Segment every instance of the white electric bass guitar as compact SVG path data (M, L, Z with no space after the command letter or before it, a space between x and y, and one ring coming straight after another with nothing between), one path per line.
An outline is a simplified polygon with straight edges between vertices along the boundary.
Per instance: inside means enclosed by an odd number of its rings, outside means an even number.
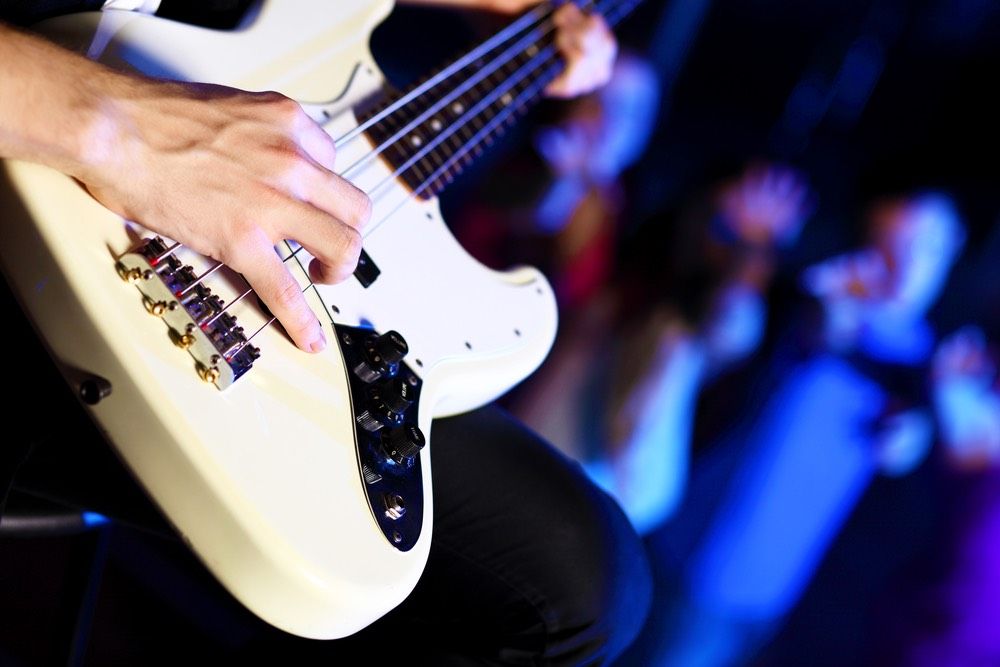
M290 241L279 248L323 325L330 346L317 356L299 352L267 314L239 275L104 209L73 180L46 167L14 161L0 163L1 257L6 277L60 367L118 453L198 557L241 602L266 621L296 635L329 639L356 632L399 604L415 586L427 558L432 530L431 468L426 442L432 419L476 408L507 391L538 367L552 345L557 325L553 289L536 269L493 272L466 255L441 220L435 195L532 101L561 68L552 41L551 5L543 4L407 93L389 93L367 47L371 31L393 7L390 0L272 0L256 5L237 31L210 30L121 9L67 16L37 27L53 39L108 63L170 78L223 84L248 90L276 90L296 99L336 139L338 170L373 199L374 207L356 277L336 286L308 285L308 253Z

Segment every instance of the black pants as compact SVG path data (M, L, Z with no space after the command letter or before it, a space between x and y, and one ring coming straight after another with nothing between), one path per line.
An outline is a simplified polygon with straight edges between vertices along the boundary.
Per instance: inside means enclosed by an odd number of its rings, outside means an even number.
M494 406L434 423L431 436L435 523L429 563L415 591L399 608L352 638L326 642L297 639L261 622L226 593L178 540L96 432L63 384L50 376L21 396L50 415L40 423L12 417L19 433L4 446L13 453L13 442L31 442L30 455L7 457L19 463L12 498L45 498L95 510L116 519L110 557L131 582L154 591L148 598L183 612L186 624L172 624L169 638L146 628L135 646L120 648L117 655L148 664L174 655L188 638L177 627L192 627L191 636L211 636L209 654L251 660L351 660L342 664L374 664L487 665L605 665L621 652L639 631L649 606L650 576L642 545L615 502L587 481L581 469ZM128 594L110 594L120 626L143 609L128 610ZM7 612L16 612L18 600L0 599ZM9 540L0 540L0 549L14 548Z

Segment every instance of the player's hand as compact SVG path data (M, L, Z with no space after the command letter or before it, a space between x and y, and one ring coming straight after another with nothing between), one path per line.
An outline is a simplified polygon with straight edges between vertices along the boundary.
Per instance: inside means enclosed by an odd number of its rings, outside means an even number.
M312 280L329 283L341 281L353 274L361 249L361 232L370 215L371 203L365 194L334 173L335 142L293 101L277 93L249 93L219 86L197 85L128 78L118 80L103 109L84 141L85 169L78 175L92 194L111 210L221 262L242 273L300 349L316 352L326 345L321 328L295 280L273 248L284 239L295 239L316 258L309 268Z
M545 91L548 96L565 98L574 97L591 92L607 83L610 78L617 53L617 41L604 19L597 13L586 14L572 3L568 3L555 11L552 19L556 27L555 43L566 63L566 69L546 87Z

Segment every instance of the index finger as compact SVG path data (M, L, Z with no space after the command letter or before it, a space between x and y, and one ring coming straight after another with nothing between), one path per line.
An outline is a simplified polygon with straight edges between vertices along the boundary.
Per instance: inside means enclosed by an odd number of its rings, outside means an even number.
M306 301L302 289L289 271L264 234L261 232L250 237L236 251L236 256L225 263L242 274L298 347L306 352L318 352L325 348L326 341L316 316Z

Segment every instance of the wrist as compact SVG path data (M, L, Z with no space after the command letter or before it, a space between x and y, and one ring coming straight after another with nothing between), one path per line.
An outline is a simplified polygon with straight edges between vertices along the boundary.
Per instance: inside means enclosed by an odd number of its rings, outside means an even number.
M123 128L120 102L139 79L110 69L57 46L41 38L0 25L0 156L34 162L57 169L82 180L96 168L109 151L96 150Z
M128 138L135 134L135 102L140 97L143 84L141 79L110 70L103 70L83 90L75 112L79 119L76 129L67 139L67 144L64 148L71 163L64 171L86 182L106 177L122 160L122 156L128 149Z

